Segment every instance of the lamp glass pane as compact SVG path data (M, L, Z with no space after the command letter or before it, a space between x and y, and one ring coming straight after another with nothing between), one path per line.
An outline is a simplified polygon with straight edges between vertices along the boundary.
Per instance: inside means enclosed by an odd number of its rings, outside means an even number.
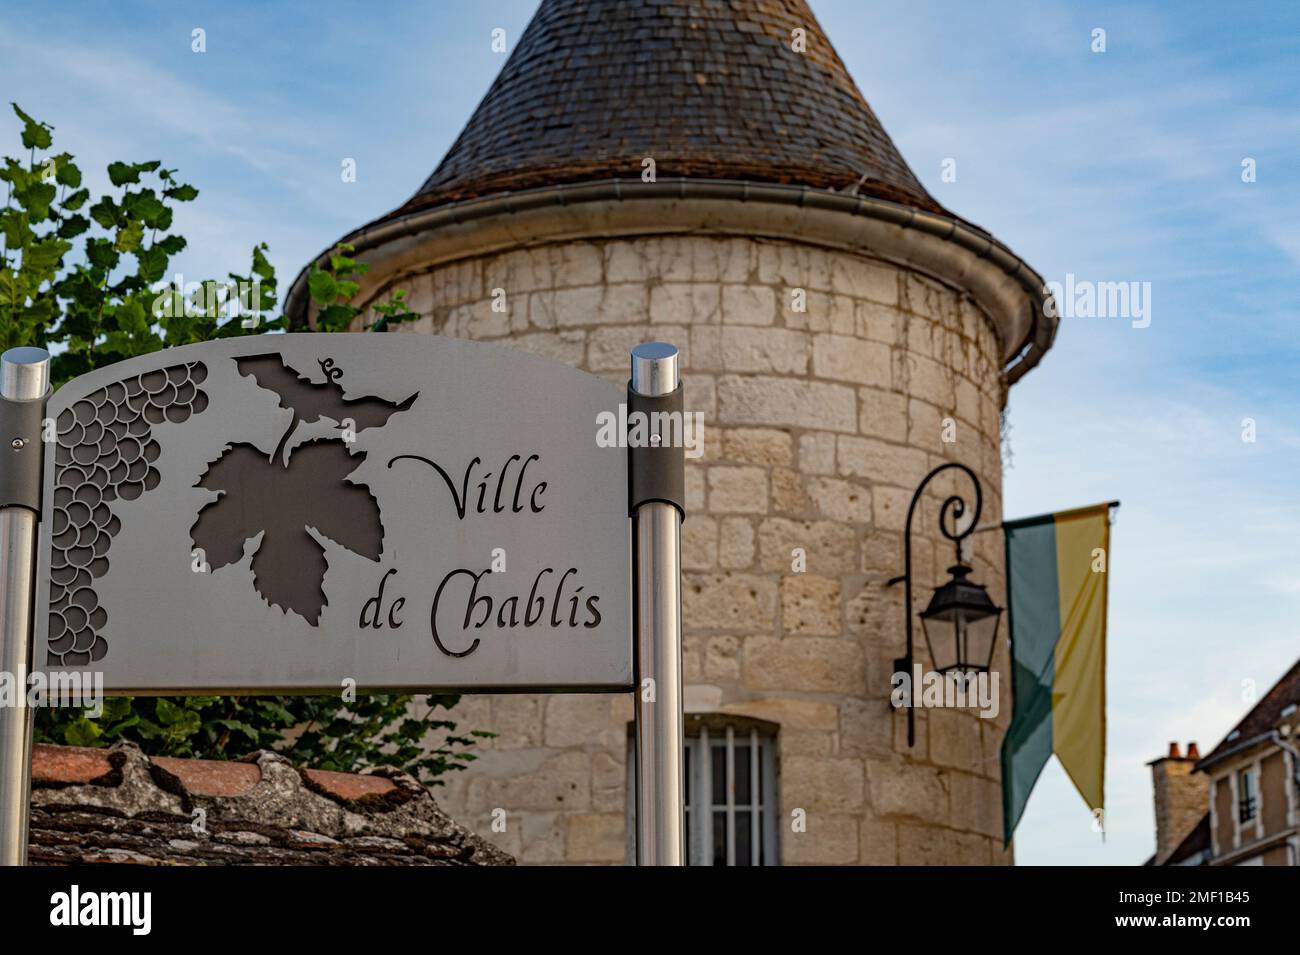
M960 611L945 611L937 615L921 618L934 669L941 672L951 669L958 663L957 622L961 616Z
M967 655L965 661L969 667L984 670L991 668L991 661L996 643L996 637L1001 615L1001 611L970 622L967 628Z

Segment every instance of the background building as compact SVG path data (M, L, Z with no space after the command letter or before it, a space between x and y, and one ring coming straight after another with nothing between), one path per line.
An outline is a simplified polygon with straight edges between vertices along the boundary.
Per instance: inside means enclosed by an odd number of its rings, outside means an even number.
M1006 641L994 659L1002 678L999 716L984 721L969 710L918 710L916 745L907 747L905 717L888 705L893 660L903 654L902 594L884 583L902 570L902 527L912 491L931 467L948 460L968 464L984 482L984 523L1001 518L1000 414L1010 385L1039 361L1056 331L1043 309L1043 279L992 236L940 207L909 170L802 0L544 1L492 87L437 170L404 206L345 237L369 265L362 298L379 303L401 288L421 318L412 331L504 342L624 383L632 344L659 338L683 348L686 408L706 413L706 454L688 465L688 518L683 536L686 707L688 712L693 861L854 864L1011 862L1002 845L999 749L1012 709ZM623 862L628 856L628 696L468 697L455 713L462 725L500 734L438 799L448 811L525 862ZM916 576L921 601L953 556L937 532L937 507L956 482L935 485L917 521ZM1004 604L1001 534L976 534L973 575ZM287 301L291 319L312 320L301 275ZM497 809L505 809L506 832L491 832Z
M1165 865L1300 865L1300 706L1300 664L1299 660L1208 755L1200 759L1194 743L1183 758L1173 743L1168 757L1152 762L1157 824L1157 851L1148 864Z

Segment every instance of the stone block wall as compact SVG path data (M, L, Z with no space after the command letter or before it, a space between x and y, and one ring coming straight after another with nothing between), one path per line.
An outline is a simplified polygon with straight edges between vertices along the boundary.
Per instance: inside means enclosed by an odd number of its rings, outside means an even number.
M784 864L1010 863L1001 846L999 746L1011 714L1010 673L1005 638L994 660L1002 678L999 715L985 721L969 710L918 710L916 746L907 748L905 717L888 706L893 660L904 651L901 589L884 583L903 569L902 534L910 495L931 466L960 460L981 475L985 496L981 525L1001 519L1000 411L1006 399L994 330L974 302L959 291L877 259L792 242L689 236L566 242L464 260L395 279L375 300L400 287L422 319L404 330L504 342L625 383L630 346L659 338L682 348L687 409L706 414L705 453L687 465L689 519L683 532L686 709L751 716L778 723L779 853ZM437 797L450 813L524 862L620 863L626 860L628 696L468 696L454 713L461 727L496 731L468 772L454 775ZM955 479L935 481L917 518L914 550L918 611L954 559L937 530L938 506L950 491L970 492ZM1001 534L974 535L973 576L1004 604ZM791 831L794 810L806 811L806 832ZM918 660L929 663L918 625ZM807 568L797 573L793 561L801 548Z

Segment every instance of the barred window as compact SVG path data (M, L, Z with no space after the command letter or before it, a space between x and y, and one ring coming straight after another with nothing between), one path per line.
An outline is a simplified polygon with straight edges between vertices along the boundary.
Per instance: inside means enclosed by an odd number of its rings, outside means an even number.
M776 725L765 721L713 715L687 715L685 730L685 816L688 865L704 866L778 865ZM628 765L629 821L629 859L635 859L635 825L634 744L629 737Z

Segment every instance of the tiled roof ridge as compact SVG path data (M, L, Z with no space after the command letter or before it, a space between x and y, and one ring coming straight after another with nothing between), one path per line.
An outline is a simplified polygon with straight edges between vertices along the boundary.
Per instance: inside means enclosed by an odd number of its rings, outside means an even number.
M1283 711L1287 706L1300 703L1300 659L1297 659L1292 665L1242 718L1214 749L1197 764L1200 769L1215 762L1235 748L1275 729Z
M37 745L33 751L30 861L35 863L122 862L219 864L435 864L490 865L513 864L513 859L445 815L428 789L408 774L388 767L356 774L295 768L282 754L262 750L236 762L146 756L134 743L120 742L107 749Z

